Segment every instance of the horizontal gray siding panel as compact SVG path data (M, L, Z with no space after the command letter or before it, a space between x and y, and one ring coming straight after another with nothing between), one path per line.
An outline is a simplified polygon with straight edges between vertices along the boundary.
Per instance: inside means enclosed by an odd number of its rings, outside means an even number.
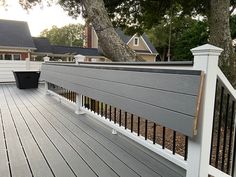
M199 89L201 75L194 75L162 73L152 73L128 71L114 70L108 70L104 72L97 71L100 69L87 68L73 67L63 66L43 65L42 69L41 78L47 81L92 98L103 102L129 112L160 124L189 136L192 136L195 128L195 124L197 101L197 96ZM167 85L171 85L173 87L169 89L165 84L164 79L166 79ZM162 82L163 86L158 84L157 85L158 79L163 80ZM180 90L182 85L181 91L175 91L175 86ZM129 83L129 75L132 78ZM124 72L128 75L125 78ZM155 83L150 84L150 80ZM119 75L123 75L123 81L121 76ZM193 85L196 87L193 90ZM165 91L164 88L168 88Z
M150 88L142 87L126 84L120 83L101 80L91 78L87 78L75 75L73 73L67 74L59 72L51 71L47 71L48 75L53 76L59 79L66 80L69 82L92 88L105 92L112 94L117 95L133 100L138 100L145 103L157 106L158 107L189 115L194 117L195 113L195 109L194 105L196 104L196 97L191 95L187 95L171 92L167 92L162 90L158 90Z
M127 83L131 85L143 86L172 92L178 92L186 94L194 95L198 95L198 91L200 79L199 75L179 74L164 73L146 72L128 71L118 70L98 69L78 67L61 66L55 65L57 66L49 65L44 65L45 69L53 71L63 71L64 74L68 74L73 73L73 75L86 77L105 80L113 82L123 83Z

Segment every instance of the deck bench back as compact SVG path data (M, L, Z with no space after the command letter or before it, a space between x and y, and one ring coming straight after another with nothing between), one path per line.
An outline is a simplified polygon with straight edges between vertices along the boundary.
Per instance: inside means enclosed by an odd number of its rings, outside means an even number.
M157 69L145 68L120 67L108 66L78 65L52 64L46 63L42 65L41 72L41 79L54 84L100 101L110 105L134 114L172 129L191 137L196 134L198 117L203 83L203 71L183 70Z

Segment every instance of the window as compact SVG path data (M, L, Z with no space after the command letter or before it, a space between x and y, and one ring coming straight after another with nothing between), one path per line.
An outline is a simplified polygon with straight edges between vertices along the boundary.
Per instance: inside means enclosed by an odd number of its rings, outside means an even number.
M12 55L10 54L5 54L5 60L12 60Z
M13 60L20 60L21 58L20 54L14 54L13 56Z
M3 60L3 54L0 54L0 60Z
M134 39L134 46L138 46L139 44L139 39L140 38L136 37Z

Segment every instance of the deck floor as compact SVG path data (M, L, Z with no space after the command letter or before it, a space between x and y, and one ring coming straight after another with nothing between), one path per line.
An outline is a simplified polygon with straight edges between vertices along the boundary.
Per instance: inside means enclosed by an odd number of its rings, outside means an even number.
M86 116L87 115L77 115L71 110L50 97L43 94L41 89L18 90L14 84L2 85L1 83L0 88L0 177L26 177L30 176L39 177L72 177L76 176L83 177L97 176L106 177L124 176L131 177L136 176L157 177L161 176L166 177L174 177L183 176L174 169L159 161L155 154L145 151L133 142L122 136L118 135L112 135L110 129Z

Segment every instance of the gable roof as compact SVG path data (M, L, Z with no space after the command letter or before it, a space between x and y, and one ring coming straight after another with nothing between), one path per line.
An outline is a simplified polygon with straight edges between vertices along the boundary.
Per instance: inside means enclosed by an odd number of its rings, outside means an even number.
M102 56L102 55L97 48L88 48L76 47L66 46L52 45L52 53L57 54L69 54L76 55L78 54L86 56Z
M33 40L37 49L35 52L41 53L54 54L59 54L63 55L65 54L72 55L76 55L78 54L86 56L102 56L98 49L92 48L86 48L71 46L53 45L51 45L48 39L44 37L33 37Z
M153 53L159 53L157 51L151 42L146 34L144 33L142 36L147 45L152 52Z
M115 30L121 39L127 44L135 35L131 36L125 34L120 28L116 28ZM150 49L151 53L158 53L154 46L153 45L150 41L147 35L145 33L141 35L141 36L149 49Z
M126 35L120 28L116 28L115 30L119 36L123 41L124 42L127 44L132 37L133 36Z
M23 21L18 21L6 20L0 19L0 46L3 47L13 48L32 49L36 49L30 33L30 31L27 23Z
M33 37L33 40L36 48L37 48L36 52L45 53L52 53L52 48L50 43L48 39L44 37Z

